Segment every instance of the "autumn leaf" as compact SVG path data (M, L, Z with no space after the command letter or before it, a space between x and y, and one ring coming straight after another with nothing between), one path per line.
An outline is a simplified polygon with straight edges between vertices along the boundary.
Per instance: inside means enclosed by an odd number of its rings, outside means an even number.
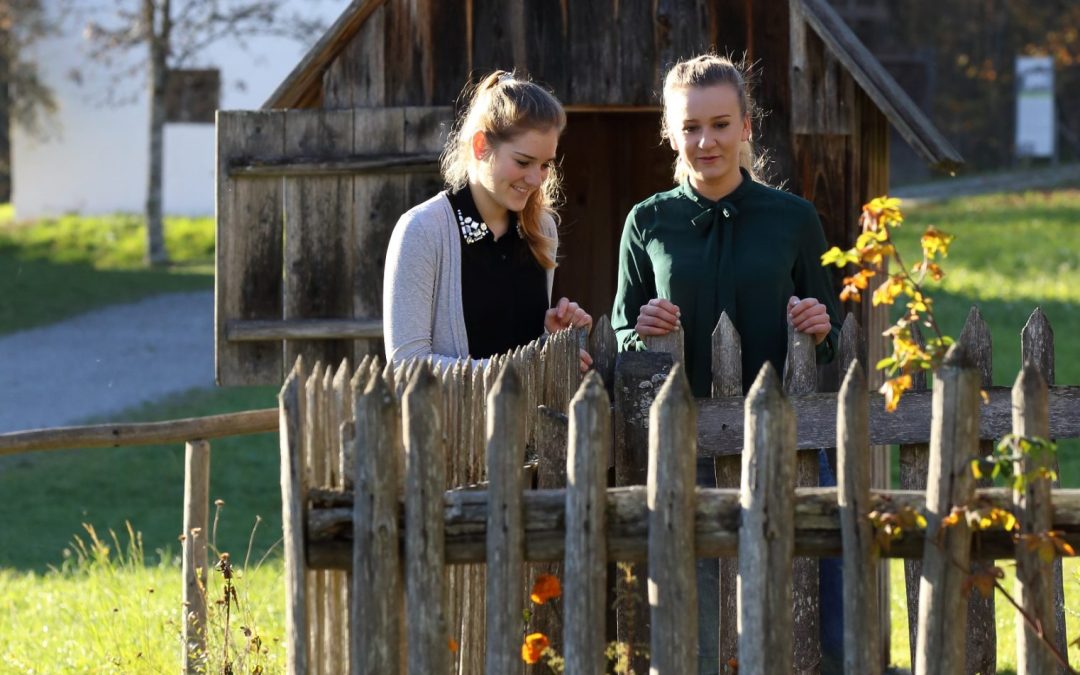
M854 264L859 262L859 257L857 252L853 249L843 250L838 247L834 246L821 256L821 262L823 266L832 265L839 267L843 267L848 264Z
M561 585L558 578L549 574L542 574L537 577L530 593L530 598L533 603L540 605L545 603L549 600L561 596Z
M459 650L459 644L454 638L448 638L448 647L449 651L456 654Z
M550 645L549 639L542 633L533 633L526 636L521 648L521 656L523 661L528 664L535 664L540 661L544 652Z
M944 233L930 225L922 236L920 241L924 254L927 258L933 258L939 254L944 257L947 256L949 246L953 240L955 236Z
M971 589L974 588L985 598L989 597L993 592L997 580L1004 577L1004 571L995 566L979 570L973 573L966 578L962 587L962 591L965 596L969 594Z
M905 374L894 378L888 379L882 386L878 392L884 394L886 408L887 412L893 412L897 407L903 392L911 388L912 384L912 376Z
M897 297L905 291L905 282L903 277L899 275L893 275L886 281L881 284L874 293L872 300L874 307L883 304L892 305Z

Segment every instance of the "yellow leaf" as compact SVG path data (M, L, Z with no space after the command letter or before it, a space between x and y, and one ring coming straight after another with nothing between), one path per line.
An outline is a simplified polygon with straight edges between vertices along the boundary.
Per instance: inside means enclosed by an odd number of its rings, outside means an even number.
M937 255L947 256L948 248L954 237L938 230L934 226L929 226L921 238L921 244L924 254L928 258L933 258Z
M887 412L894 412L904 392L912 387L912 379L910 375L900 375L900 376L886 380L879 391L885 396L885 404Z

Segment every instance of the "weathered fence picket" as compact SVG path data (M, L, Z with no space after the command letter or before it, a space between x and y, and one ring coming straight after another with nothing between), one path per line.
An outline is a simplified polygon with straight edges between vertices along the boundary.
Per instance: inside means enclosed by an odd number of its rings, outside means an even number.
M859 361L855 360L850 363L840 389L837 422L837 496L843 540L843 570L844 671L848 673L879 675L883 669L880 655L881 625L878 586L880 564L871 524L866 516L870 513L870 458L865 451L869 447L868 410L868 394L865 373Z
M290 675L305 675L308 671L309 658L308 637L310 632L307 595L306 535L307 487L310 483L306 479L302 437L306 411L303 406L304 396L303 359L298 359L293 369L284 383L280 395L280 449L283 543L285 566L285 635L289 646L286 671Z
M355 429L353 449L355 460L353 520L353 562L350 643L353 675L396 674L406 672L400 649L404 615L398 524L400 485L398 457L404 454L401 435L401 420L397 402L384 379L362 365L356 374L369 376L364 386L353 386Z
M994 607L994 594L984 596L980 593L970 593L968 597L968 619L965 664L965 673L992 673L997 671L996 658L996 629ZM981 389L988 390L992 385L992 340L989 328L978 309L973 306L970 310L958 340L967 352L974 368L979 372ZM994 440L980 440L978 454L985 457L993 451ZM993 560L979 556L977 550L972 553L979 566L993 566ZM976 487L989 487L993 482L987 477L975 482Z
M182 668L184 673L205 672L208 656L206 648L207 640L207 609L208 533L205 529L208 521L209 505L209 486L210 444L205 441L187 442L185 449L185 465L182 561L182 575L184 580L183 599L183 657Z
M792 672L794 656L791 641L794 630L793 617L794 493L796 477L795 454L795 420L774 369L766 362L748 393L746 401L746 439L743 453L740 504L742 512L738 543L739 671L753 675Z
M1046 631L1046 636L1062 654L1066 653L1065 645L1056 635L1052 562L1041 561L1037 551L1033 550L1021 539L1017 544L1015 593L1017 601L1035 622ZM1014 492L1020 536L1037 536L1052 530L1053 506L1051 499L1051 481L1042 473L1053 470L1053 462L1046 451L1037 451L1017 459L1013 475L1026 477L1022 486ZM1029 362L1018 376L1013 388L1013 434L1018 437L1047 439L1049 428L1047 410L1047 385L1038 369ZM1058 672L1059 666L1051 651L1041 643L1035 629L1021 621L1017 621L1017 671L1029 675L1051 675Z
M696 410L683 365L676 363L650 410L649 457L647 484L647 500L649 512L648 541L648 594L651 613L650 671L658 673L689 673L696 670L698 647L698 603L694 551L694 531L696 454Z
M726 312L723 312L712 334L712 384L711 393L714 398L740 396L742 392L742 360L741 339ZM738 656L737 601L737 586L738 560L729 557L719 559L718 587L719 599L719 641L718 652L720 665ZM714 475L717 488L738 490L740 483L742 455L733 455L714 457Z
M955 505L969 504L974 492L974 478L969 464L978 454L979 383L980 375L961 344L951 347L933 383L934 407L926 497L927 538L922 563L915 670L916 675L960 675L964 672L967 605L962 585L968 575L971 557L971 532L963 517L943 531L943 522Z
M604 672L606 637L607 552L606 547L607 468L611 442L611 426L609 404L601 376L594 372L587 376L571 403L567 460L566 509L564 625L582 628L564 632L564 650L566 673L598 674Z
M1054 332L1047 317L1040 307L1036 307L1021 331L1021 364L1032 364L1041 374L1048 387L1055 384L1055 363ZM1054 604L1056 641L1059 645L1067 643L1065 614L1063 570L1061 559L1055 559L1052 565L1053 573ZM1056 474L1059 468L1056 456L1053 460L1053 468ZM1060 481L1056 479L1052 482L1054 488L1060 488ZM1060 672L1065 673L1066 669L1062 668Z
M521 636L519 626L521 601L524 595L523 571L524 555L524 535L521 486L522 452L525 446L525 403L520 375L512 362L507 361L488 397L487 444L487 461L489 506L487 528L487 651L485 672L489 675L506 675L523 670L518 650Z
M443 495L446 488L445 451L442 435L441 393L430 365L425 362L415 367L402 399L406 466L405 496L405 567L407 623L407 660L409 671L445 675L450 673L444 568L444 544Z

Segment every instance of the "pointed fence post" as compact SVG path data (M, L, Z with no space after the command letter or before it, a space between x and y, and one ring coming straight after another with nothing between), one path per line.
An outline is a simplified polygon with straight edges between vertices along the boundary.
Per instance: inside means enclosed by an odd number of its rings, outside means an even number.
M780 388L780 383L771 364L765 363L748 394L745 405L744 442L740 499L738 607L739 611L739 672L743 675L766 675L792 672L793 599L792 586L792 568L794 549L794 506L796 434L794 412Z
M887 667L891 662L891 589L889 569L889 561L883 560L878 563L877 578L878 609L879 613L876 625L879 632L876 644L878 648L879 670ZM854 313L849 313L843 322L839 342L839 372L842 377L847 373L853 362L857 361L861 364L867 364L867 351L866 336ZM870 488L889 489L891 466L889 459L890 448L886 446L871 446L866 449L868 455ZM867 383L869 379L865 366L861 368Z
M1021 363L1026 364L1031 363L1039 371L1048 387L1055 384L1055 354L1053 329L1046 314L1037 306L1023 328L1021 335L1021 344L1022 348ZM1065 644L1067 640L1065 616L1064 585L1062 562L1060 558L1056 558L1053 563L1053 579L1055 622L1057 644ZM1053 468L1056 474L1059 468L1058 458L1053 459ZM1052 488L1061 488L1060 480L1054 480Z
M698 647L697 607L698 603L695 567L695 495L697 410L683 366L677 363L651 407L649 425L649 458L647 484L648 526L648 591L651 613L650 672L659 675L690 673L696 671Z
M309 487L324 487L323 475L327 460L327 450L323 383L324 369L322 362L317 361L308 377L305 388L304 435L304 453L305 481ZM308 615L311 625L307 637L309 645L309 662L314 675L327 675L325 659L326 652L323 638L326 633L328 600L326 582L328 574L326 570L317 569L306 572Z
M1068 648L1057 638L1055 620L1053 563L1041 561L1037 551L1030 550L1022 540L1016 546L1016 600L1035 621L1044 628L1048 640L1064 655ZM1053 469L1053 461L1047 452L1031 452L1015 463L1014 475L1027 477L1024 486L1013 494L1021 535L1045 533L1053 529L1053 507L1051 495L1051 481L1039 474ZM1049 438L1048 392L1046 382L1033 364L1027 364L1018 376L1012 391L1013 434L1019 438ZM1055 675L1061 668L1052 653L1025 621L1017 616L1017 672L1029 675Z
M996 631L994 594L985 597L980 593L970 593L968 599L968 632L965 670L969 673L996 673ZM972 306L958 340L965 348L974 366L980 372L980 386L987 390L992 384L992 339L989 327L976 306ZM977 545L971 554L978 565L993 567L993 559L980 558ZM979 454L985 456L993 452L994 441L980 441ZM975 487L992 487L992 479L986 478L975 482ZM977 543L979 535L975 535Z
M929 443L899 445L899 480L901 489L925 491L927 475L929 470ZM906 606L908 621L909 647L911 663L915 664L916 654L919 610L919 594L922 563L921 559L905 559L903 563L905 575ZM912 391L925 391L927 387L927 376L922 370L913 375ZM925 347L925 341L917 324L912 324L911 329L913 341L921 347Z
M444 518L445 452L442 435L442 405L440 388L429 363L423 362L414 370L403 396L403 413L406 465L405 522L406 588L408 663L408 671L444 675L450 673L450 652L448 648L447 601L444 584L445 564Z
M207 635L207 601L208 539L210 444L203 440L186 442L185 455L184 507L182 557L182 573L184 581L183 602L183 672L188 673L205 673L208 656L206 649Z
M867 516L870 511L869 403L866 376L858 360L851 361L838 396L837 435L838 478L838 504L840 511L843 554L844 668L846 673L878 675L882 672L880 613L878 581L880 565L872 527Z
M971 533L964 519L942 532L942 522L955 505L968 505L974 492L974 478L969 464L978 454L980 375L960 343L950 348L936 375L934 383L929 469L926 494L926 515L928 523L921 576L915 675L959 675L965 672L965 651L967 607L962 586L969 573Z
M571 403L566 495L566 538L564 600L564 646L566 673L601 675L605 668L607 560L606 545L606 490L607 468L611 442L611 425L609 404L602 377L595 371L588 374Z
M654 336L648 336L643 339L649 351L671 354L675 363L685 363L685 334L681 327L677 327L676 329L664 335Z
M671 354L645 351L641 352L624 352L619 354L615 370L614 433L615 480L617 486L643 485L647 482L648 449L648 413L662 384L668 376L673 364ZM650 643L650 616L647 596L642 583L617 599L616 622L618 640L631 645L630 667L636 673L648 672L649 662L639 649ZM634 574L638 580L648 579L648 563L634 563Z
M352 631L351 638L352 674L357 675L399 674L405 671L400 652L404 587L401 572L398 525L399 497L398 455L402 453L401 422L397 401L384 379L365 370L368 381L362 392L357 388L354 394L355 437L353 443L354 468L353 549L352 601L350 605Z
M792 645L794 652L794 673L813 673L821 662L820 626L819 561L815 558L800 557L795 559L792 573L794 600L794 631ZM817 370L814 338L788 325L788 345L784 371L784 391L788 396L814 393L817 389ZM801 487L816 487L820 484L819 450L805 450L797 452L796 467L796 486Z
M606 389L610 392L614 379L614 371L617 352L617 340L609 318L605 313L595 324L589 337L589 345L588 349L593 359L593 368L602 378Z
M283 543L285 566L285 628L287 651L286 672L290 675L304 675L308 673L309 656L308 643L309 617L307 612L305 509L307 498L302 436L304 427L303 403L305 399L302 358L298 357L295 365L285 382L279 394L280 424L280 449Z
M520 654L521 636L520 625L524 587L523 583L524 539L521 475L525 447L524 402L519 374L512 363L506 363L488 397L487 441L488 503L487 530L487 644L485 671L489 675L509 675L523 670Z
M712 397L742 396L742 364L741 339L727 313L723 312L712 334ZM737 600L737 583L738 561L737 557L719 558L718 592L719 596L719 663L723 665L733 658L738 659ZM714 458L714 472L717 488L739 489L742 459L740 455L727 455Z

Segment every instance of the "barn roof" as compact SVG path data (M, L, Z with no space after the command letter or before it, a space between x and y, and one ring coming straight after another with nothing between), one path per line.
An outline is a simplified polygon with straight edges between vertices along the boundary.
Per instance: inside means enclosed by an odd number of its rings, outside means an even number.
M951 171L964 162L962 157L858 38L826 0L800 0L805 20L859 86L870 98L906 142L928 163L940 169ZM317 107L321 101L323 74L345 48L371 14L389 0L352 0L339 17L263 104L264 109Z

